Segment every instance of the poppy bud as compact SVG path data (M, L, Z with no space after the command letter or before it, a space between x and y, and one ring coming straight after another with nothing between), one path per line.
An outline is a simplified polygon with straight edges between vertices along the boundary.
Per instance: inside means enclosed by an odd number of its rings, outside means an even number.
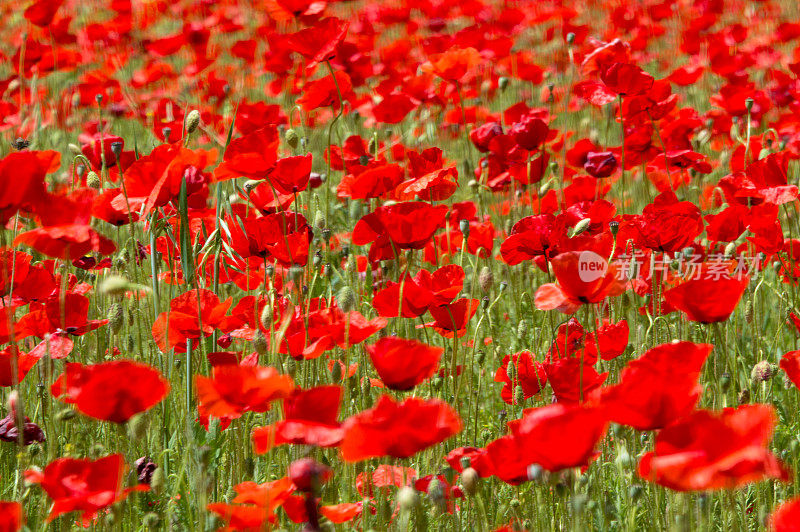
M538 191L538 195L540 198L544 196L551 189L552 185L552 180L548 180L540 187Z
M201 119L200 112L195 109L188 113L186 120L186 130L187 134L191 134L199 127Z
M314 227L322 231L326 226L326 222L324 214L320 209L315 213L314 222Z
M153 472L151 476L150 482L150 486L153 493L158 494L163 490L165 480L163 468L157 467Z
M477 491L480 478L476 470L470 467L467 467L462 471L461 476L461 483L465 492L469 495L474 495Z
M435 508L441 512L446 511L446 499L443 485L437 478L433 478L430 482L428 486L427 492L430 499Z
M777 372L777 367L765 360L762 360L754 366L751 372L751 379L756 383L761 382L765 382L773 378Z
M263 328L268 330L272 324L272 309L271 305L267 304L262 310L260 316L260 322Z
M100 290L101 294L111 296L122 296L130 287L129 281L123 277L115 275L108 275L103 281L100 286Z
M484 266L481 270L479 274L478 281L480 287L483 292L486 293L490 291L493 285L494 278L491 270L488 266Z
M528 325L525 320L521 320L518 324L517 329L517 340L523 341L527 337L528 331Z
M499 286L499 289L501 292L505 290L506 289L508 284L507 281L502 281Z
M524 392L523 387L519 385L515 387L514 394L514 404L519 405L523 403L525 398L524 396Z
M56 418L60 421L65 421L69 420L73 418L77 415L76 411L70 408L65 408L58 412Z
M259 180L247 180L243 185L245 192L250 193L260 184L263 182Z
M743 404L749 403L751 394L750 395L750 390L745 388L745 389L741 390L741 391L738 396L738 401L740 405Z
M470 221L462 219L459 223L459 227L460 231L464 237L464 238L468 238L470 233L470 229L469 222Z
M107 316L109 320L109 327L113 334L118 334L124 324L124 312L121 303L114 303L109 307L109 311Z
M754 317L754 307L752 299L747 299L745 306L745 320L747 324L752 324Z
M87 176L86 181L88 187L98 191L102 185L101 180L99 176L96 172L90 171Z
M296 149L298 145L299 141L299 137L297 133L294 129L291 128L286 130L285 137L286 142L292 149Z
M146 419L142 413L135 415L129 419L127 423L128 435L133 440L137 440L143 438L147 432L148 424Z
M332 472L330 468L318 462L312 458L304 458L296 460L289 466L288 475L298 490L308 493L312 493L318 491L319 487L330 479Z
M262 331L259 329L254 336L252 343L255 350L260 356L266 355L268 348L267 341Z
M354 200L349 203L348 209L349 215L351 220L359 220L362 216L362 203L358 200Z
M296 361L292 358L289 358L285 364L285 366L286 374L292 377L296 374L297 369L297 365Z
M498 85L501 91L505 91L508 86L509 82L508 78L504 76L503 76L498 79Z
M82 154L82 151L80 147L75 144L69 142L68 147L68 148L71 154L76 156Z
M350 312L356 308L357 302L355 292L349 286L345 285L337 292L336 299L337 306L344 312Z
M735 251L737 245L736 242L731 242L726 245L724 252L725 257L732 257Z
M479 184L475 179L470 179L472 180L468 181L467 186L474 191L477 191L480 185Z
M153 530L159 528L160 524L160 518L158 514L154 512L150 512L145 514L142 520L143 525L148 529Z
M584 218L577 223L574 227L572 233L572 237L578 236L584 232L588 229L591 223L591 218Z
M419 498L415 490L409 486L403 486L398 492L397 500L401 510L408 511L412 510L418 506L419 502Z
M575 35L573 32L569 32L566 36L566 40L567 44L571 46L574 43L575 39Z
M342 380L342 364L335 360L331 368L331 378L334 383L338 382Z

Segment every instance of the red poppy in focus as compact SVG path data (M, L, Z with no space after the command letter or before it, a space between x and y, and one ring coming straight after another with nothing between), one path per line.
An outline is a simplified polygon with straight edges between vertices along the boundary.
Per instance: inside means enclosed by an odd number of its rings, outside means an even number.
M53 396L74 405L77 410L85 415L104 421L123 423L135 415L148 410L164 399L170 390L170 383L158 370L146 364L125 360L119 360L91 365L84 365L77 363L68 363L63 374L51 385L51 392Z
M93 461L89 459L60 458L48 464L43 471L28 470L24 473L26 482L39 484L53 501L47 521L51 521L60 515L75 511L82 511L82 519L86 522L94 518L98 511L125 499L131 491L149 491L148 485L139 485L133 488L122 488L126 466L122 455L116 454Z
M275 167L278 159L278 148L280 141L278 130L275 125L267 125L231 141L226 150L222 161L213 172L214 181L220 181L242 177L258 180L265 179L270 171Z
M494 474L507 483L518 484L529 479L529 466L537 465L548 471L554 472L569 468L587 466L593 455L595 447L605 434L608 422L600 409L556 404L526 411L522 419L510 422L511 433L488 444L486 451L492 463Z
M403 202L386 206L382 206L361 218L355 225L352 235L352 243L356 245L364 245L372 243L369 253L370 262L394 259L395 253L402 249L421 249L426 245L433 235L444 223L449 208L445 205L432 206L425 202Z
M37 211L47 200L45 178L47 173L57 170L60 166L60 153L53 151L24 151L12 152L0 160L0 225L5 225L14 215L20 209L27 212Z
M348 418L343 425L344 435L340 448L343 459L347 462L355 462L374 457L384 457L407 458L431 446L442 442L459 433L462 429L462 422L457 412L448 404L436 399L426 400L414 397L407 399L401 403L396 403L389 395L382 395L374 407Z
M284 420L279 421L272 425L254 429L252 437L256 453L262 454L277 446L289 443L325 447L337 446L341 440L342 434L338 418L343 389L337 385L316 387L306 390L296 390L283 401Z
M621 374L619 384L598 391L597 395L600 406L606 410L609 420L641 430L656 430L664 427L693 411L702 393L702 386L697 382L703 365L713 348L711 344L696 344L689 342L674 342L656 346L628 364Z
M447 338L452 338L454 334L458 337L462 337L466 332L466 328L470 319L475 315L480 304L479 299L469 299L463 298L454 301L446 305L434 306L429 309L434 322L426 323L425 326L433 327L438 333Z
M694 203L687 201L678 202L673 192L668 191L657 196L653 203L646 206L639 217L637 226L644 245L655 251L672 252L679 251L690 245L703 230L703 220L700 210Z
M352 95L352 83L349 75L345 72L341 71L336 71L334 76L328 75L322 78L307 82L303 88L303 95L297 100L297 104L307 111L311 111L323 107L333 107L336 111L340 106L340 95L342 100L346 100Z
M633 96L645 93L653 86L654 78L636 65L629 63L621 63L617 62L612 64L601 73L601 79L606 86L617 94L624 96Z
M539 287L535 296L535 306L541 310L550 310L555 309L568 314L572 314L583 304L600 302L608 297L620 295L625 289L625 282L618 278L616 265L610 265L599 255L591 251L572 251L561 253L552 259L551 264L558 283L548 283Z
M368 345L366 349L380 378L389 389L403 391L410 390L433 375L438 367L444 348L432 346L413 340L409 340L389 336L381 339L373 345Z
M776 423L776 417L772 406L761 404L753 404L723 410L719 412L700 410L661 430L656 436L654 451L646 453L640 460L638 471L641 477L676 491L704 491L736 488L746 484L772 478L788 482L791 478L791 471L778 461L767 448Z
M501 399L508 404L514 404L514 391L517 386L522 387L524 400L537 394L547 384L547 374L543 364L534 360L532 355L528 350L505 356L495 374L494 381L504 383L501 392ZM508 374L509 363L514 366L513 379Z
M350 23L334 17L329 17L316 22L313 26L285 36L284 45L288 51L297 52L313 63L317 63L332 60L336 55L336 49L344 39Z
M195 385L197 389L199 403L205 415L215 417L232 419L237 418L247 411L262 412L269 410L273 401L288 397L294 388L294 382L290 376L280 374L275 368L256 366L250 367L233 364L225 364L212 368L212 377L195 375Z
M724 321L733 313L749 283L749 278L744 275L741 279L728 277L713 278L706 276L705 278L693 279L663 293L664 299L667 304L684 312L690 320L702 323L712 323Z

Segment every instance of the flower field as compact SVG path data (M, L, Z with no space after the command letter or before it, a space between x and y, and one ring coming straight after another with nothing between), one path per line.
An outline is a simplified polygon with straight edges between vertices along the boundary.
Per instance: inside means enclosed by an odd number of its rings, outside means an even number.
M800 24L800 5L790 0L391 0L27 0L0 3L0 476L0 532L55 530L300 531L800 531Z

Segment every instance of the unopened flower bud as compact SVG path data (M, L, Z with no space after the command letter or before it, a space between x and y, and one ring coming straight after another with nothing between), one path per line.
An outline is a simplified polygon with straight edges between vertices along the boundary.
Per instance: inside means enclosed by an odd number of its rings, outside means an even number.
M474 495L477 491L480 478L476 470L470 467L467 467L462 471L461 476L461 483L465 492L469 495Z
M574 227L572 233L572 237L578 236L584 232L588 229L591 223L591 218L584 218L577 223Z
M486 293L490 291L493 285L494 280L492 271L488 266L484 266L480 271L478 279L478 283L482 291Z
M354 310L356 307L357 302L355 293L351 287L345 285L337 292L336 299L337 306L344 312L348 312Z
M286 130L285 137L286 142L292 149L296 149L298 145L299 141L299 137L297 133L294 129L291 128Z
M88 187L95 190L99 190L102 185L101 180L98 174L94 171L90 171L87 176L86 181Z
M398 492L397 500L401 510L408 511L412 510L418 506L419 500L416 490L409 486L403 486Z
M508 86L509 82L509 80L507 77L503 76L498 79L498 85L501 91L505 91Z
M201 119L200 112L195 109L188 113L186 120L186 130L187 134L191 134L199 127Z

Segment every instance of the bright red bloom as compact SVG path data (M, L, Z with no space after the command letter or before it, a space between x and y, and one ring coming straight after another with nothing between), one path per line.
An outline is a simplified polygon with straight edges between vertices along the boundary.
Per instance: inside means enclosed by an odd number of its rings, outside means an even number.
M170 383L158 370L146 364L125 360L118 360L90 365L84 365L77 363L67 363L64 373L50 386L52 395L74 405L77 410L85 415L104 421L123 423L135 415L148 410L164 399L170 390Z
M413 397L397 404L389 395L382 395L374 407L348 418L343 425L344 437L340 447L343 459L348 462L359 461L373 457L384 457L407 458L433 445L443 442L461 431L462 423L458 413L446 403L435 399L429 400Z
M0 351L0 387L10 387L22 381L30 370L38 361L41 357L34 354L21 352L15 345L10 345ZM16 364L16 379L14 378L15 374L15 362Z
M280 140L276 125L268 125L231 141L227 149L222 162L214 171L214 181L220 181L242 177L253 179L265 179L275 166L278 160L278 148Z
M520 147L530 151L536 150L547 138L550 132L549 127L546 121L540 117L529 114L523 117L509 129L509 134Z
M328 61L336 57L336 49L344 39L350 23L334 17L328 17L317 22L312 26L286 36L285 44L287 51L298 52L313 63Z
M341 71L337 71L333 76L329 75L306 83L303 89L303 95L297 100L297 104L301 106L304 110L309 111L323 107L332 107L337 110L340 106L340 94L342 99L347 100L351 95L353 86L349 75L345 72Z
M544 366L548 380L555 396L559 403L572 404L585 401L593 391L602 386L608 376L607 372L599 374L585 356L583 362L579 356L573 356L545 363Z
M800 388L800 351L790 351L783 355L780 362L780 368L783 369L789 378L796 387Z
M24 10L24 17L34 24L43 28L48 26L52 21L60 6L63 4L64 0L37 0Z
M412 468L382 464L376 467L371 475L368 473L359 473L356 479L356 488L359 494L363 497L375 498L375 488L401 487L410 485L413 479L417 478L417 471Z
M290 376L280 374L275 368L258 366L250 367L233 364L224 364L212 368L212 377L194 375L200 407L205 415L222 418L238 418L246 411L263 412L269 410L273 401L288 397L294 387L294 383Z
M474 69L483 62L480 54L475 48L458 48L454 47L444 53L432 55L429 60L420 67L423 72L429 72L433 73L447 81L454 83L461 81Z
M357 222L352 232L352 242L356 245L364 245L372 243L369 253L370 261L395 259L395 253L402 249L422 249L436 232L444 223L448 208L444 205L432 206L428 203L422 202L404 202L378 208L373 212L366 215Z
M800 496L781 504L772 514L769 521L770 529L774 532L800 532Z
M703 230L703 224L701 212L694 203L687 201L679 202L672 191L668 191L659 195L652 204L648 204L643 210L637 225L643 244L655 251L673 252L681 250L690 245Z
M398 283L388 282L386 287L375 293L372 304L381 316L390 317L396 317L402 313L402 317L414 318L422 315L433 305L438 306L450 303L453 299L463 289L464 274L463 267L456 265L449 265L438 269L432 273L426 270L421 270L412 278L405 272ZM401 308L400 299L401 292L403 300Z
M29 212L37 210L47 199L45 179L47 173L57 170L60 166L60 153L53 151L24 151L12 152L0 160L0 225L5 225L19 209Z
M446 305L434 306L429 309L434 322L426 323L425 326L432 326L438 333L447 338L452 338L455 333L458 338L466 334L466 328L470 319L475 315L480 304L479 299L469 299L463 298L454 301Z
M146 491L150 488L144 484L131 488L122 488L126 466L122 455L115 454L94 461L86 459L60 458L48 464L42 472L29 470L24 473L27 483L39 483L53 501L48 518L48 522L63 514L80 510L84 521L91 520L100 510L125 499L131 491Z
M433 375L438 368L440 358L444 350L440 347L430 346L421 342L394 337L384 337L374 344L366 347L375 368L383 383L390 389L405 391L410 390Z
M170 311L161 313L154 322L151 331L158 348L165 352L174 347L180 352L184 352L186 348L185 344L187 339L197 339L212 334L222 321L231 304L231 298L221 303L216 295L210 290L202 289L188 291L172 299L170 303Z
M528 467L537 464L546 470L555 472L563 469L588 465L597 444L606 433L607 422L601 410L594 408L556 404L526 411L522 419L510 422L511 433L491 442L485 449L492 463L494 474L503 481L513 484L517 484L528 480Z
M749 278L744 275L741 279L726 277L692 279L664 292L663 296L667 304L684 312L690 320L702 323L713 323L727 320L735 309L749 283Z
M21 503L17 502L0 501L0 532L16 532L20 530L25 521Z
M777 420L772 406L760 404L753 404L723 410L719 412L700 410L658 432L655 441L655 451L646 453L640 460L638 471L641 477L676 491L704 491L735 488L750 483L772 478L789 482L791 473L767 448Z
M613 63L601 73L601 79L606 86L617 94L624 96L633 96L645 93L653 86L654 78L636 65L628 63Z
M638 430L650 430L661 429L693 411L702 393L702 386L697 382L704 363L713 348L711 344L694 344L690 342L674 342L660 345L649 350L640 357L630 362L621 374L619 384L598 391L598 398L600 406L605 409L609 419L617 423L630 426Z
M516 386L521 386L525 400L537 394L547 384L547 374L543 364L534 360L532 355L528 350L523 352L505 356L495 374L494 381L504 383L501 392L501 397L506 404L514 404L514 393ZM513 379L508 376L508 364L514 365Z
M306 390L296 390L283 401L284 420L279 421L272 425L255 429L252 436L256 453L262 454L277 446L290 443L323 447L337 446L341 440L342 434L338 418L343 389L337 385L316 387Z
M552 259L551 264L558 283L548 283L539 287L535 296L535 306L541 310L550 310L555 309L568 314L574 313L582 304L599 302L609 297L620 295L625 289L625 283L617 277L616 264L608 265L607 261L597 254L591 251L571 251L562 253ZM590 271L586 265L593 265L594 269Z
M503 260L510 265L514 265L526 260L531 260L538 256L554 257L558 252L557 246L560 234L556 227L556 218L551 214L529 216L520 220L513 226L510 234L503 242L500 249Z

